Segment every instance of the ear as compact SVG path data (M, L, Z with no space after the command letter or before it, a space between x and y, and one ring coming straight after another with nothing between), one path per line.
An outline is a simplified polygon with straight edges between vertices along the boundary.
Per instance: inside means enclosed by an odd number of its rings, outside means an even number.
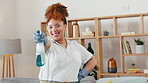
M66 32L66 30L67 24L64 24L64 28Z

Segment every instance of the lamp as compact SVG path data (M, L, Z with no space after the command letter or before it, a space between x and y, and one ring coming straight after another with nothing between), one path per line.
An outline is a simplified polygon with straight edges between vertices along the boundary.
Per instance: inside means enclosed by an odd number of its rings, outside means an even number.
M14 59L13 54L20 54L22 52L21 49L21 40L19 39L0 39L0 54L4 55L3 56L3 61L2 74L2 78L4 78L5 71L6 73L6 77L8 77L8 74L10 78L12 73L13 76L14 78L15 76L15 72L14 63ZM11 71L12 69L12 72Z

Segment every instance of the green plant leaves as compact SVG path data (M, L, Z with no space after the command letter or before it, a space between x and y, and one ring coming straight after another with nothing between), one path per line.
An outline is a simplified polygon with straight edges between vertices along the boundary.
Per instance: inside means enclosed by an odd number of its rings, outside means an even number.
M134 39L135 43L138 45L144 45L144 43L141 39L140 41L140 37L139 39Z

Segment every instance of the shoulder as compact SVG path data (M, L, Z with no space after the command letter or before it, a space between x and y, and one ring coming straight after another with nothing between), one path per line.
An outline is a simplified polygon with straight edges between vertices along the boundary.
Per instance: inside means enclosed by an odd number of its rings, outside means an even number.
M79 41L73 40L68 40L67 42L70 47L74 47L75 49L79 49L80 45L78 42Z
M73 44L78 45L79 43L75 40L67 40L68 44Z
M74 40L71 41L70 39L68 43L71 47L72 46L79 50L82 49L84 49L84 46L79 43L78 41Z

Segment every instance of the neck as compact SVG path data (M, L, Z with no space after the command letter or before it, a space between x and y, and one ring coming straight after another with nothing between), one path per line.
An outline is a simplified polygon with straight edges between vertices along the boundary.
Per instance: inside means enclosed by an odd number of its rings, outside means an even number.
M57 42L62 45L66 48L67 47L67 43L65 38L62 39L58 41Z
M66 43L65 42L65 38L61 38L63 39L58 40L56 41L60 44Z

